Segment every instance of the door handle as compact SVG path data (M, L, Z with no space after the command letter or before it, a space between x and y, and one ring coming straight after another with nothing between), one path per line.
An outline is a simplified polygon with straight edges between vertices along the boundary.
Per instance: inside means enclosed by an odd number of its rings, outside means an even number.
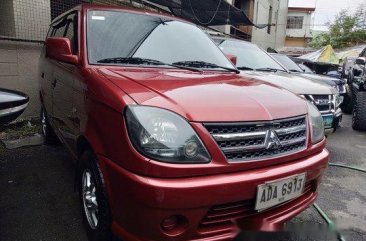
M54 79L52 83L53 88L55 88L57 83L57 79Z

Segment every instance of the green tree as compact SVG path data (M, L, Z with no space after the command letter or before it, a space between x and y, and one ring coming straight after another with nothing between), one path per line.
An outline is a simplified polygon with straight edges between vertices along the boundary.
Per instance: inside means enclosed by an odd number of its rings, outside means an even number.
M350 46L362 43L366 43L366 4L360 4L356 12L352 15L348 10L342 9L337 15L335 19L332 23L328 23L329 29L329 33L322 33L315 36L312 40L309 45L314 48L319 48L324 46L330 44L335 48L341 48Z

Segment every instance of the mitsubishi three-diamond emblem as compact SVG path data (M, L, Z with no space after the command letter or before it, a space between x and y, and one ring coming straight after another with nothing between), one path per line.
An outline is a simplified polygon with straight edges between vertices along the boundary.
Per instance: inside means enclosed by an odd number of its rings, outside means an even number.
M267 150L272 149L276 149L282 146L280 140L279 140L277 135L275 131L273 130L267 130L265 142L265 146Z

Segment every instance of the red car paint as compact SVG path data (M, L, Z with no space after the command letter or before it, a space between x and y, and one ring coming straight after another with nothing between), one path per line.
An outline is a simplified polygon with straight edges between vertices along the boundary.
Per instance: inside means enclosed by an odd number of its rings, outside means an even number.
M87 145L96 155L103 174L113 219L111 228L114 233L125 240L231 240L241 229L262 230L279 230L284 222L292 218L313 203L317 196L317 188L328 161L328 152L325 148L325 140L313 145L310 140L310 128L308 123L306 150L285 156L269 158L265 161L252 161L229 163L213 138L202 123L214 123L268 121L308 114L305 101L287 91L254 79L245 79L234 73L211 71L194 72L180 69L94 65L89 64L87 52L86 29L86 14L89 9L108 10L144 14L135 10L87 5L82 5L57 18L59 19L71 12L78 12L78 53L70 58L62 58L63 62L43 56L40 64L43 77L40 82L40 94L44 106L51 117L51 123L59 137L73 155L76 160ZM138 105L153 106L169 110L178 114L187 120L201 139L212 158L210 162L205 164L172 164L149 159L138 152L133 146L128 135L123 111L127 105ZM295 199L258 213L250 207L255 200L257 186L266 182L291 176L300 173L306 173L307 186L303 195ZM231 217L215 225L208 224L202 225L209 210L218 205L222 207L229 207L237 213L219 213ZM171 231L164 231L161 227L163 220L173 215L177 215L182 218L182 225ZM164 17L182 21L170 16ZM77 64L73 64L76 56ZM148 14L159 16L155 13Z

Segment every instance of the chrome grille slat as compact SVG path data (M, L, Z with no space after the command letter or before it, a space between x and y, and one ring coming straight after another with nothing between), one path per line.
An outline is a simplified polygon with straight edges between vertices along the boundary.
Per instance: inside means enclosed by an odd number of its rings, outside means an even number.
M252 145L254 146L244 147L229 147L221 148L221 150L225 153L232 153L244 151L252 151L261 150L265 149L265 146L263 145Z
M299 143L300 143L306 140L306 137L300 137L298 138L289 140L281 141L280 141L282 146L286 146L293 145Z
M288 134L296 133L297 132L306 130L306 125L304 124L299 126L287 128L276 130L275 130L277 134L281 135Z
M260 132L242 133L238 133L220 134L213 134L214 139L217 141L223 141L240 140L250 139L254 138L263 137L267 134L266 133L265 131L260 131Z
M301 151L306 148L307 138L307 122L305 116L299 116L299 117L263 122L250 122L228 123L205 123L204 125L215 140L229 162L233 162L268 159Z
M305 95L307 99L313 103L323 115L325 113L329 113L336 110L335 102L335 96L333 95Z

